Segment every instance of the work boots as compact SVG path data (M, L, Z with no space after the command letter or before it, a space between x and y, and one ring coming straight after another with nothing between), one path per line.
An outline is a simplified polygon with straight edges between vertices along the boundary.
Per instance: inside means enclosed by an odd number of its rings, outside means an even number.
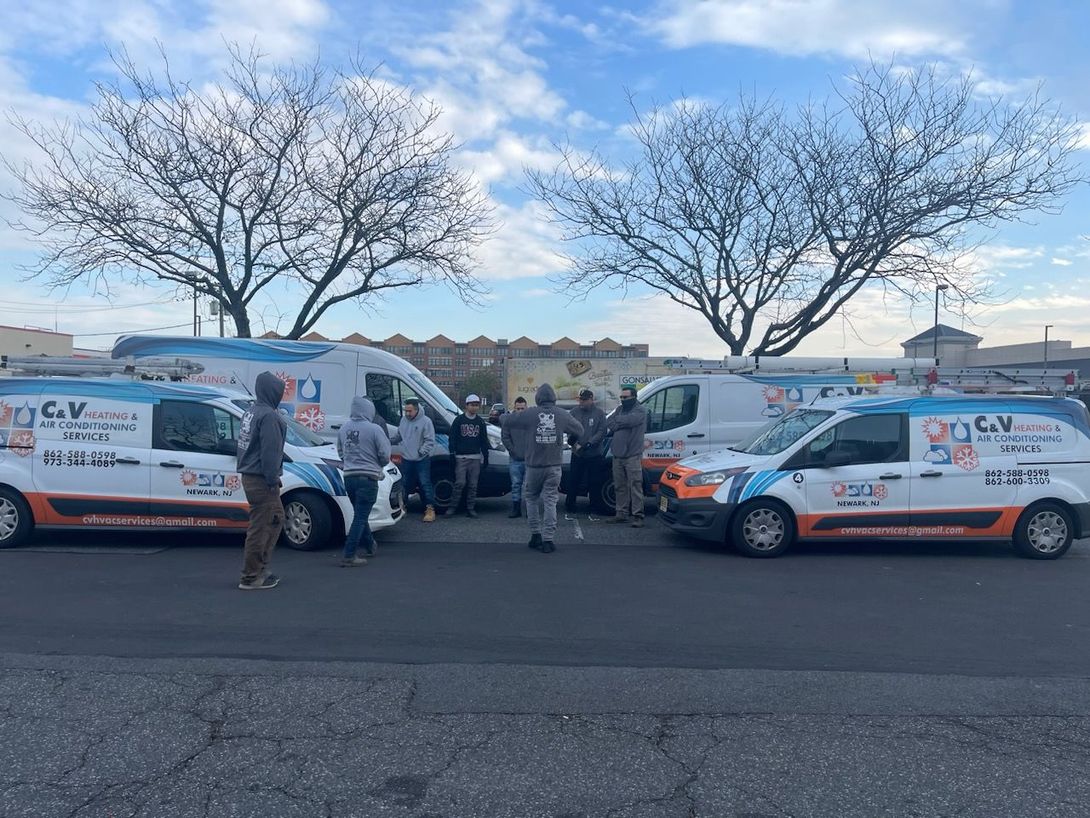
M512 509L508 516L510 518L517 518L521 516L521 503L516 501L512 503Z
M436 519L436 513L434 507L429 505L426 508L423 518L423 522L428 523L434 522Z

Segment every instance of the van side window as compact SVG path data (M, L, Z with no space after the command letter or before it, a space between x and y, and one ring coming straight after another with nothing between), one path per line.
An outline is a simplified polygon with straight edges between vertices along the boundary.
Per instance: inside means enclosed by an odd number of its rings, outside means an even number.
M401 420L404 401L412 397L420 400L421 407L427 417L431 418L438 434L449 434L449 425L419 393L403 381L393 376L376 373L367 373L365 380L367 397L375 404L377 416L381 416L389 425L397 426Z
M699 399L699 386L695 384L686 384L668 387L654 394L643 404L648 414L647 433L666 431L688 425L696 419Z
M876 414L849 418L811 441L807 448L807 460L812 463L821 463L830 452L844 452L851 456L853 464L899 462L908 460L908 451L906 429L907 425L905 416L898 414Z
M155 408L154 417L153 448L208 453L225 453L231 448L229 444L237 439L239 421L234 416L222 409L206 404L184 401L163 401Z

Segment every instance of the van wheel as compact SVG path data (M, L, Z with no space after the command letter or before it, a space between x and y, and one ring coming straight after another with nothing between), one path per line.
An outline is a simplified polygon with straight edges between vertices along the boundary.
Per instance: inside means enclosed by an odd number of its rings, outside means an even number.
M603 483L600 492L600 498L603 508L615 513L616 507L616 488L611 475Z
M731 525L731 540L736 549L746 556L761 558L776 557L785 552L794 542L796 535L796 529L793 515L781 504L772 500L758 499L745 505L735 513Z
M433 487L433 491L437 508L442 509L447 508L450 504L454 489L453 477L448 467L435 470L432 476Z
M309 491L289 495L284 504L284 523L281 538L284 545L293 549L306 551L315 550L324 546L329 542L332 529L332 519L328 506L321 498Z
M33 528L33 518L29 507L19 492L0 486L0 548L14 547L24 542L29 536Z
M1013 540L1016 551L1020 556L1033 559L1056 559L1065 554L1073 542L1074 526L1070 513L1061 505L1049 502L1033 506L1024 512L1016 523Z

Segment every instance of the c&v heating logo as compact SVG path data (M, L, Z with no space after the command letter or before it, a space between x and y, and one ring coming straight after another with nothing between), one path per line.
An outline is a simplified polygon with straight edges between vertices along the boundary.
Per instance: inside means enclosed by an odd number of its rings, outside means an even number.
M929 417L923 421L921 429L923 436L927 438L929 446L922 459L927 462L937 465L955 465L966 471L974 471L979 465L979 457L973 445L972 431L969 425L959 417L953 423L936 417Z

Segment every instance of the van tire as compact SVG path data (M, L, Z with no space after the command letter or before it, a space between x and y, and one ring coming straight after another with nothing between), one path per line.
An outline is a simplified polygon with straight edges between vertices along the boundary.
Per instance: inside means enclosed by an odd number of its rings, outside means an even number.
M793 545L796 537L796 524L792 513L782 504L774 500L763 498L759 498L744 505L736 511L732 519L730 529L730 541L739 552L746 556L757 558L770 558L780 556Z
M313 492L304 491L293 493L284 498L284 523L280 542L285 546L296 550L311 551L326 547L329 543L332 531L332 516L328 507L323 499Z
M1074 524L1071 512L1063 505L1053 502L1042 502L1025 509L1015 525L1013 541L1016 552L1022 557L1041 560L1049 560L1056 559L1064 555L1070 547L1074 538Z
M454 477L449 467L445 465L441 467L433 469L432 480L433 492L437 509L446 509L449 505L453 495L454 485Z
M19 492L7 487L0 487L0 548L6 548L18 546L28 539L33 529L34 523L32 513L24 498Z
M600 497L598 498L603 510L608 510L615 514L616 506L616 488L611 474L603 482L600 491Z

